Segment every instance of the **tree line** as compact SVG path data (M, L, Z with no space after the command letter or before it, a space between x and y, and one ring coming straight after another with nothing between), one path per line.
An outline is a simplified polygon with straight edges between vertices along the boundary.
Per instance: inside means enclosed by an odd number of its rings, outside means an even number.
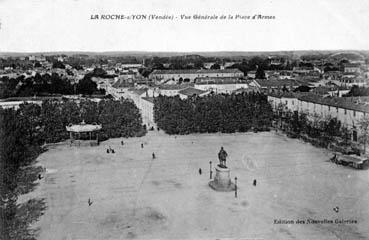
M139 110L132 101L125 99L119 101L109 100L103 100L97 103L89 100L82 100L78 103L70 100L64 101L48 100L43 102L42 107L35 105L29 104L31 109L25 113L29 116L33 116L36 121L35 126L39 121L40 125L39 130L43 141L47 143L52 143L62 141L69 138L69 134L66 132L65 127L70 124L78 124L84 121L87 123L97 123L102 124L103 127L99 135L100 139L114 138L119 137L129 137L138 136L144 134L144 130L142 124L142 119Z
M16 78L10 78L6 76L1 78L0 79L0 98L19 97L40 96L44 95L57 94L63 94L67 95L72 94L82 94L86 95L97 94L105 94L105 91L97 89L97 84L90 79L95 75L91 74L86 74L79 82L74 84L68 79L56 73L40 75L38 72L35 76L26 78L24 76L20 76Z
M351 138L351 131L335 117L328 116L324 117L318 114L310 115L304 112L294 112L285 109L284 105L280 104L274 113L274 126L286 132L291 137L300 137L316 146L322 147L337 146L335 150L345 152L347 150L358 154L359 150L352 147L350 142Z
M0 109L0 193L1 197L0 202L0 233L1 239L35 239L34 232L29 229L29 225L33 222L37 220L45 208L45 202L41 199L34 199L18 205L17 200L19 195L24 194L31 191L37 178L38 172L40 172L40 168L30 168L31 164L42 151L41 145L37 141L37 126L31 127L34 120L32 117L29 118L23 113L24 107L16 111L12 109Z
M267 130L271 125L273 114L271 106L268 102L265 95L258 93L242 93L240 94L213 94L202 97L194 97L182 99L178 96L171 97L165 96L160 96L154 99L154 118L158 127L162 129L169 134L211 133L220 132L224 133L245 132L252 129L257 130Z

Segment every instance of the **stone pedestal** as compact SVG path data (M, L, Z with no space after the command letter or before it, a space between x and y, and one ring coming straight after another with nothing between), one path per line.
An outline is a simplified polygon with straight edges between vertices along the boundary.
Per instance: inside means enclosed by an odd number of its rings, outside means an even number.
M219 165L218 164L215 168L216 172L214 180L209 182L209 186L215 190L218 191L233 191L235 190L235 186L231 181L230 173L230 169L227 167L223 167Z

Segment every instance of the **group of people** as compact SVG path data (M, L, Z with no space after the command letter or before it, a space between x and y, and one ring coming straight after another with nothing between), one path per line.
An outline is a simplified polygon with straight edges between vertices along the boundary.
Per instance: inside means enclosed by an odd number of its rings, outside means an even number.
M108 153L113 153L114 155L115 152L116 151L109 146L108 150L107 148L106 151Z
M150 131L154 131L155 130L154 126L150 126L152 127L149 126L149 129ZM157 131L160 131L160 129L161 128L157 127Z
M115 150L113 149L109 146L108 150L107 148L106 151L108 153L115 153ZM152 159L156 159L156 156L154 152L152 154ZM121 143L122 147L124 145L124 141L122 139ZM144 143L141 143L141 147L143 150L144 146Z

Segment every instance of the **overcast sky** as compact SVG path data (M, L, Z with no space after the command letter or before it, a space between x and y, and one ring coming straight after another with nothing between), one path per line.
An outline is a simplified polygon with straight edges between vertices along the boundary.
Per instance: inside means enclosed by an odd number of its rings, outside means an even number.
M290 50L324 50L347 49L369 50L369 0L230 0L104 0L0 0L0 52L11 51L21 52L58 51L267 51ZM173 15L178 17L182 14L192 15L196 14L209 15L252 15L259 14L276 16L275 20L190 20L184 21L179 19L169 20L144 21L126 20L91 20L90 16L96 14L122 14L126 15L137 14L162 14Z

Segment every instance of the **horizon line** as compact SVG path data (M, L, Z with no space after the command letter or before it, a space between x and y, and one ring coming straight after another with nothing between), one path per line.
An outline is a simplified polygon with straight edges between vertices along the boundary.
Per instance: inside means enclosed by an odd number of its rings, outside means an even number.
M108 50L104 51L82 50L73 50L39 51L0 51L0 55L3 54L39 54L48 53L46 54L55 53L94 53L98 54L111 53L148 53L146 54L153 53L185 53L183 54L190 53L267 53L290 52L304 52L304 51L331 52L341 51L346 52L350 51L359 52L369 52L369 49L300 49L298 50L226 50L204 51L173 51L139 50Z

